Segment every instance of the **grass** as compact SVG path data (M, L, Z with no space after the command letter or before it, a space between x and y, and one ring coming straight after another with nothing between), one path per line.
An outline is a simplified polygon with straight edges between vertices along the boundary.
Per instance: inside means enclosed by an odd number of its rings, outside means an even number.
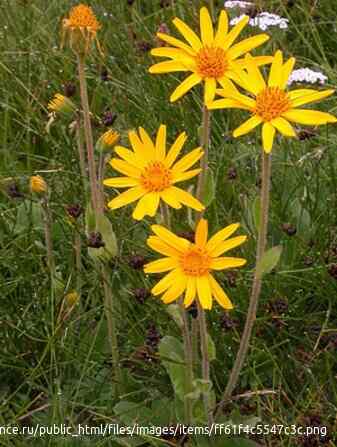
M131 218L128 206L109 216L118 239L119 255L110 265L110 276L117 301L118 334L123 375L122 404L111 397L111 369L101 283L93 262L83 248L81 281L82 285L81 301L58 332L53 329L54 321L65 295L75 289L78 280L73 247L75 232L79 231L85 248L85 230L82 217L76 229L69 220L64 207L75 203L86 206L79 170L74 136L66 119L58 119L47 132L47 103L55 92L62 91L65 83L75 83L77 91L73 99L79 105L79 90L73 53L60 49L60 22L73 2L61 0L3 0L0 9L0 100L1 182L5 193L10 178L14 179L24 197L14 199L3 193L0 205L0 394L1 400L0 425L93 425L132 420L136 410L123 406L126 401L139 405L139 420L158 425L168 425L177 423L172 406L173 391L166 370L148 346L157 334L180 336L179 330L162 303L150 297L142 304L134 298L134 289L151 287L155 280L130 266L130 257L154 257L145 244L151 220L135 223ZM329 440L315 441L272 434L254 440L264 446L335 445L337 393L336 376L336 299L337 283L330 266L337 263L337 196L336 127L322 128L310 139L280 141L273 154L272 197L268 245L283 245L282 261L265 280L251 349L233 401L226 408L226 415L233 411L251 417L259 417L264 424L315 425L314 421L329 428ZM87 72L96 139L104 130L101 119L105 111L117 113L116 126L127 145L126 130L141 125L153 133L163 121L168 125L170 142L183 129L189 134L186 151L197 146L201 112L200 93L197 89L173 106L166 100L177 82L176 76L152 76L146 71L152 60L144 48L155 45L155 31L162 22L169 24L175 14L195 25L200 1L176 0L164 8L156 0L136 1L132 9L123 0L96 0L92 5L102 25L100 40L106 57L92 54ZM242 120L241 112L213 113L210 161L216 184L216 195L207 212L212 231L236 221L241 222L249 240L240 253L250 262L234 276L222 274L221 280L236 306L228 316L218 307L207 314L210 333L216 347L216 358L210 366L216 396L221 397L238 347L246 312L253 271L256 240L256 202L259 192L260 137L252 135L233 141L230 131ZM336 86L336 33L337 15L328 0L319 2L299 0L292 7L281 1L264 2L265 8L289 18L289 30L277 32L263 50L267 53L278 47L297 58L297 66L317 67L329 77L329 86ZM60 282L53 295L50 288L42 223L37 203L31 200L28 190L28 179L34 172L44 176L51 192L54 252ZM1 436L0 445L73 446L90 444L90 439L14 437ZM172 213L175 231L190 231L186 210ZM337 99L333 97L320 108L336 113ZM116 440L107 437L97 440L97 445L119 445ZM287 222L297 230L291 237L284 228ZM222 2L217 2L214 9L219 10ZM155 445L149 438L144 445Z

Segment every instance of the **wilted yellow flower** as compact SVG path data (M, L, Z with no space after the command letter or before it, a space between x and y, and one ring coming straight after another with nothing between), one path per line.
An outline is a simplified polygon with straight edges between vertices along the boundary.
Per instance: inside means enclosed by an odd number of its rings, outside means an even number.
M213 100L215 96L216 88L218 83L227 91L236 90L232 82L232 75L234 68L245 66L245 61L238 58L253 49L261 45L269 39L268 34L261 34L245 39L238 43L233 44L250 19L246 15L229 31L227 11L222 10L220 14L218 29L214 32L212 21L209 13L206 7L202 7L200 11L200 24L201 38L185 23L178 18L173 19L173 23L187 43L164 33L156 33L159 38L173 47L162 47L151 50L152 56L167 57L168 61L158 63L150 67L150 73L157 74L176 72L193 72L176 89L170 97L171 102L176 101L196 85L202 82L205 84L204 97L205 104ZM256 57L257 63L264 64L272 62L270 57Z
M30 179L30 189L32 193L43 194L47 192L47 184L43 178L39 175L35 175L37 176L31 176Z
M272 149L275 134L277 129L282 135L289 137L295 137L296 133L290 122L306 125L316 126L331 123L336 123L337 119L331 114L319 111L303 109L297 107L326 98L334 93L333 89L318 91L311 89L296 89L292 91L287 91L287 83L295 63L295 59L291 58L284 63L282 51L276 51L269 74L268 82L266 83L259 69L251 56L246 55L246 70L237 70L235 74L235 81L249 92L251 96L246 96L242 94L233 92L229 93L225 90L216 91L226 99L215 100L209 107L210 109L237 108L247 110L252 116L233 132L233 136L237 137L246 134L262 123L262 137L264 151L269 153Z
M197 297L203 309L212 309L212 296L225 309L233 308L231 301L211 273L213 270L218 271L242 266L246 263L246 259L229 257L219 257L224 253L244 243L247 237L239 236L228 239L238 228L240 224L233 224L228 226L215 234L212 238L208 240L208 221L202 218L197 225L194 244L186 239L177 236L163 226L155 225L151 227L155 235L148 238L147 243L152 249L167 257L151 262L144 266L144 273L160 273L170 271L155 286L151 292L155 296L163 294L162 301L166 304L173 302L184 294L184 307L190 306Z
M75 291L67 294L64 298L65 302L68 307L72 307L76 305L79 301L80 297L78 293Z
M155 144L143 128L139 128L139 135L134 131L128 132L133 151L120 146L115 146L115 151L122 159L114 158L109 162L113 168L127 177L106 178L104 185L115 188L130 188L109 202L108 206L113 210L139 200L133 214L133 219L140 220L147 215L154 217L156 213L161 199L173 208L178 209L185 205L201 212L205 207L189 193L175 186L175 184L192 178L200 173L201 169L188 170L203 156L203 151L200 147L195 149L176 162L178 156L187 138L184 132L178 137L167 153L166 150L166 125L161 125L158 131Z
M67 34L69 34L69 45L75 52L81 55L86 55L90 49L93 42L95 40L100 50L97 33L101 26L93 12L92 8L84 4L80 4L75 6L70 10L69 17L63 20L63 41Z
M97 142L96 147L98 151L103 151L103 152L111 149L117 144L120 138L120 134L112 129L110 129L107 131L102 135L101 136Z
M52 112L60 113L65 114L71 114L76 110L76 106L75 105L70 99L59 93L55 93L54 97L48 104L48 110Z

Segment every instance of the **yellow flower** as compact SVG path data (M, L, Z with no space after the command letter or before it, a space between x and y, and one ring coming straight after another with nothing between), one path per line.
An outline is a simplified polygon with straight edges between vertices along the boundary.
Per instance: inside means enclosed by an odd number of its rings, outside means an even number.
M143 128L139 128L139 136L136 131L129 131L129 138L133 151L117 145L115 151L122 159L114 158L109 162L113 168L127 177L106 178L104 185L115 188L131 188L127 191L122 193L107 204L112 209L116 209L140 199L133 213L133 219L140 220L146 215L155 216L161 199L174 209L180 209L183 204L201 212L205 207L188 192L176 187L175 183L189 179L200 173L201 169L187 170L192 166L203 156L202 148L196 148L177 162L175 162L187 138L184 132L180 134L166 154L166 125L161 125L158 131L155 144Z
M76 110L76 106L74 104L70 99L59 93L55 93L54 97L48 104L48 110L52 112L55 112L65 114L71 114Z
M163 294L162 301L167 304L177 300L185 291L184 300L184 307L190 306L197 297L203 309L212 309L212 296L224 309L232 309L233 305L228 297L211 273L212 269L216 271L243 266L247 261L241 258L225 257L219 257L225 252L240 245L245 242L247 236L239 236L228 239L238 228L240 224L232 224L221 230L208 240L208 221L202 218L197 225L194 243L177 236L165 228L157 224L151 227L155 235L148 238L147 243L152 249L166 256L166 257L150 263L144 266L145 273L160 273L170 271L154 287L151 292L155 296Z
M253 115L233 132L234 137L238 137L249 132L260 124L263 124L262 131L263 148L268 154L272 149L274 138L277 129L282 135L289 137L295 137L296 133L290 122L306 125L320 125L337 122L337 120L332 114L297 107L320 100L333 94L334 90L317 91L313 89L296 89L292 91L287 91L287 83L295 63L295 59L291 58L284 63L282 52L277 50L270 71L267 84L259 69L251 56L246 55L247 65L246 70L237 70L235 81L250 93L254 98L233 92L229 95L225 90L218 90L219 94L227 99L216 100L209 105L210 109L233 108L245 109Z
M35 175L37 176L31 176L30 179L30 189L32 193L43 194L47 192L47 184L43 178L39 175Z
M157 33L158 38L173 46L156 48L151 51L152 56L167 57L171 60L155 64L149 69L150 73L157 74L176 72L193 72L176 89L170 97L171 103L177 100L193 87L201 82L205 82L204 99L205 104L213 100L215 96L216 88L218 81L225 90L236 90L231 80L233 69L237 66L244 66L244 60L236 60L242 55L266 42L270 38L265 33L245 39L237 44L232 45L248 22L250 17L246 16L229 31L227 14L225 10L221 10L217 32L215 33L210 15L206 7L200 9L200 22L201 40L197 35L188 25L177 17L172 22L185 39L188 44L164 33ZM257 57L257 64L263 64L270 63L270 57Z
M68 307L72 307L76 305L79 301L80 297L78 293L75 291L67 294L64 298L65 302Z
M69 17L63 20L63 41L69 31L69 43L71 48L76 52L83 55L87 54L93 41L95 40L99 49L99 43L97 39L97 32L101 27L93 12L92 8L84 4L80 4L75 6L70 10Z
M110 129L104 133L98 140L96 146L97 150L102 151L106 151L112 149L118 142L120 138L120 134L112 129Z

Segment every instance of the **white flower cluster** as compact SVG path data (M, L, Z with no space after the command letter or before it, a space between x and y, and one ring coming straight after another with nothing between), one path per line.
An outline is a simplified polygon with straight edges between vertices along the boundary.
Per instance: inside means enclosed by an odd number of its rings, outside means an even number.
M293 71L290 76L288 81L288 85L291 85L293 83L302 83L300 82L313 84L315 83L324 84L327 80L328 78L324 74L320 72L314 71L308 68L301 68Z
M236 8L245 9L250 7L254 5L252 2L244 1L235 1L237 0L231 1L229 0L224 2L224 7L229 9L232 8Z
M262 30L266 30L270 27L277 27L281 29L285 29L288 28L288 19L279 16L268 12L262 12L255 17L249 19L249 25L254 27L258 27ZM245 15L241 15L241 16L234 18L230 21L230 24L233 25L237 24Z

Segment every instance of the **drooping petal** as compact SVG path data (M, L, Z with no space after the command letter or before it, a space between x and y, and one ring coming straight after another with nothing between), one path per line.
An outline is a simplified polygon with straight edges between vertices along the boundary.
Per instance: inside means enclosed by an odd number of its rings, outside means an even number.
M211 237L206 246L206 247L209 253L210 252L220 243L228 238L240 227L240 223L234 223L217 232L216 234Z
M208 221L205 219L200 219L198 224L197 225L195 235L195 244L200 247L204 247L206 245L208 236Z
M194 56L196 55L196 52L190 47L181 41L169 35L162 33L157 33L157 37L161 40L168 43L174 47L176 47L181 49L187 52L189 55Z
M293 108L306 104L315 102L332 95L335 91L334 89L327 89L329 90L321 91L315 91L314 93L310 94L306 94L297 98L291 101L292 105L292 109Z
M204 46L210 46L213 44L214 38L214 33L212 21L208 10L206 7L202 7L200 11L200 25L201 39Z
M188 171L181 173L174 173L172 179L171 183L173 184L190 179L194 177L200 173L201 171L200 167L199 169L195 169L190 171Z
M183 238L177 236L166 228L160 225L152 225L151 228L152 230L158 237L169 245L182 252L186 251L189 247L191 243L187 240Z
M208 276L202 276L200 277L196 277L197 294L201 307L206 310L210 310L212 307L212 296L210 284L208 278Z
M240 267L246 264L247 260L242 258L228 257L220 257L222 258L217 258L213 259L210 265L210 268L214 270L224 270L224 269Z
M248 16L244 16L231 30L227 35L225 40L224 40L222 48L226 50L231 47L231 46L243 29L248 23L249 22L249 18Z
M190 71L188 67L181 62L179 61L174 60L170 60L168 61L160 62L151 66L148 71L152 74L161 74L175 72L181 72Z
M180 202L177 199L173 191L171 191L171 188L168 188L160 192L161 199L170 206L175 209L179 209L183 207L182 206Z
M216 79L212 78L206 78L205 80L204 97L204 101L206 105L212 101L214 100L216 89Z
M285 119L281 117L279 117L272 120L271 123L282 135L289 137L296 137L296 133L294 129L290 123Z
M146 194L140 199L135 208L133 212L132 217L136 220L141 220L145 217L143 216L149 215L150 217L154 217L157 211L159 204L160 198L159 193L155 192L151 192Z
M108 203L108 207L111 209L117 209L121 207L129 204L137 200L146 194L145 190L139 186L130 189L120 194L115 198Z
M193 150L182 158L175 164L173 165L172 169L173 173L179 173L184 172L190 168L192 166L203 156L204 152L201 147L200 147Z
M125 161L131 165L139 169L139 170L145 166L147 162L145 154L141 157L137 155L132 151L121 146L116 146L114 149L115 153L118 155Z
M153 261L149 263L144 266L144 271L146 274L149 273L160 273L164 272L169 271L179 266L178 261L179 260L170 257L166 257L158 260Z
M186 40L195 51L197 52L201 49L202 45L202 44L199 38L196 34L188 25L178 18L173 19L173 23Z
M251 117L240 126L236 129L233 131L233 135L235 139L236 138L243 135L248 133L260 124L263 122L262 118L256 115L254 115Z
M187 280L185 297L184 298L184 304L185 308L189 307L193 302L195 298L196 294L196 279L193 277L188 277Z
M115 177L113 178L105 179L103 182L104 185L109 187L118 188L132 187L138 185L140 180L128 177Z
M179 60L181 56L184 56L188 54L183 50L175 48L165 47L158 47L160 48L155 48L151 50L150 54L157 57L166 57Z
M275 129L271 123L267 122L265 122L262 127L262 138L263 148L266 153L270 153L272 149L275 135Z
M196 85L200 83L202 79L198 74L194 73L193 73L186 78L174 91L171 96L170 99L171 102L175 102L177 100L185 94Z
M251 50L261 45L267 41L271 37L266 34L259 34L261 35L254 36L243 40L237 44L233 45L228 51L227 54L227 58L231 60L233 60L237 58Z
M140 169L132 165L125 161L115 158L114 158L110 160L110 164L114 169L123 174L130 177L135 178L140 178Z
M151 293L155 296L159 295L169 288L176 280L177 277L179 273L177 269L170 271L167 275L166 275L152 288Z
M213 241L213 245L207 244L207 250L210 256L215 258L228 251L242 244L246 241L247 237L248 236L238 236L233 238L218 242L216 245Z
M184 275L180 275L176 277L176 281L171 286L164 294L161 298L162 300L165 304L169 304L179 298L183 293L185 291L187 279Z
M166 167L170 168L173 163L174 163L186 141L187 137L186 133L182 132L178 137L171 147L167 154L165 161Z
M156 159L162 162L165 158L166 152L166 126L162 124L159 128L157 133L156 144Z
M184 205L196 210L197 211L203 211L205 208L200 201L193 197L192 195L185 191L181 189L174 186L170 187L172 188L178 200Z
M283 65L283 55L282 53L279 49L275 54L273 62L271 66L270 73L269 72L268 86L271 87L280 87L282 84L283 77L282 79L283 71L282 69Z
M223 47L228 31L228 16L225 10L221 10L218 25L218 29L215 36L215 40L214 44L219 47Z
M233 308L233 306L229 298L220 285L215 279L212 275L209 275L209 281L211 288L212 293L219 305L223 307L224 309L229 310Z
M329 123L336 123L337 121L336 117L328 113L319 111L302 109L293 109L295 110L290 110L282 114L282 116L290 121L301 124L308 125L323 125Z
M158 236L150 236L147 240L147 245L151 248L159 253L164 255L167 256L177 257L179 256L181 252L180 252L175 248L169 245L165 242L161 240Z

